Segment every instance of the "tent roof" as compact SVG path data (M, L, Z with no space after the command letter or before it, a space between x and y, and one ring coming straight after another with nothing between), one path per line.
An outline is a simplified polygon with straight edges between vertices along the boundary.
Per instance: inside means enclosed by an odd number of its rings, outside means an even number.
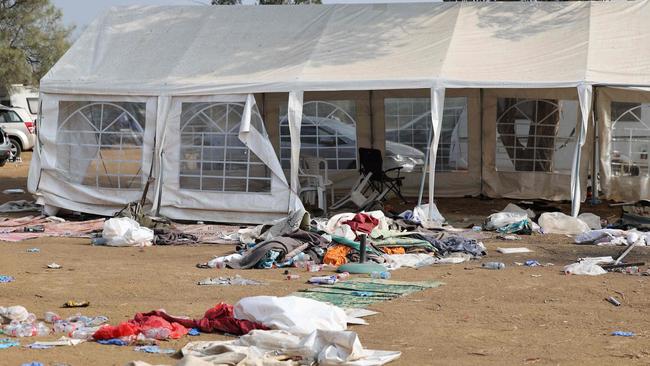
M584 83L614 85L650 86L650 1L638 2L568 2L454 3L286 6L167 6L113 8L94 21L71 48L40 82L44 92L131 94L192 94L302 90L347 90L427 88L437 83L449 87L569 87Z

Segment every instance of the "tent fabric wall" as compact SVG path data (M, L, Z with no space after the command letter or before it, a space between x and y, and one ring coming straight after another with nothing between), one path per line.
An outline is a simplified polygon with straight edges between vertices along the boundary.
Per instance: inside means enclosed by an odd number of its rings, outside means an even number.
M142 168L147 171L152 163L158 182L149 195L161 212L177 218L240 220L233 206L253 200L251 220L263 220L288 211L290 190L286 176L273 174L274 189L270 195L249 195L240 203L238 195L219 195L217 206L207 205L198 195L180 192L175 182L175 125L178 115L178 102L184 98L235 98L243 102L251 93L278 93L286 104L286 93L304 91L304 99L349 92L357 102L357 147L379 146L372 138L378 127L371 125L371 91L414 89L449 91L465 88L474 93L486 88L482 112L483 154L482 165L483 193L495 197L567 199L580 188L580 197L584 199L591 134L583 134L586 140L578 155L580 186L575 186L579 175L495 171L494 165L496 96L534 95L551 98L564 94L577 101L577 87L586 92L591 86L650 87L650 32L650 0L635 2L555 2L378 4L347 4L289 7L247 7L156 6L112 8L89 25L72 47L41 80L43 107L39 146L28 184L43 204L108 215L142 194L136 190L116 195L114 190L98 189L63 181L56 173L56 123L59 100L102 100L145 100L147 104L147 125ZM476 182L455 186L461 175L439 174L440 193L450 186L449 194L476 193ZM334 177L341 189L358 173L349 170ZM277 113L277 107L260 96L267 116ZM272 146L277 149L276 132L269 129ZM583 110L588 111L587 98L581 98ZM478 160L472 152L470 163ZM476 173L470 168L472 181Z
M645 103L650 103L650 90L646 91L635 89L611 88L597 88L597 119L599 123L600 177L601 188L605 199L628 202L643 199L650 199L650 177L646 176L618 176L612 173L611 163L612 161L611 148L613 124L612 117L612 102Z
M271 153L273 149L267 137L261 137L266 132L256 131L250 121L251 113L243 113L239 140L248 126L257 137L252 145L243 141L271 170L271 185L270 192L228 192L190 189L182 189L180 183L181 153L181 110L183 103L231 103L246 104L245 110L252 107L252 96L240 95L214 95L211 96L173 97L170 110L165 123L162 166L162 184L160 196L160 214L174 219L207 220L221 222L262 222L281 217L289 211L289 201L290 191L286 177L282 174L277 157Z
M498 171L496 167L496 134L497 98L557 99L578 100L577 89L570 89L487 89L483 94L483 163L482 167L483 187L483 193L490 197L501 197L521 199L533 199L538 198L550 200L566 200L571 199L571 175L546 172ZM582 148L581 163L580 167L581 201L586 197L586 189L588 170L588 165L592 144L591 134L587 134L587 141ZM579 119L575 121L576 128L580 128L581 123Z
M128 96L122 97L112 96L41 94L42 102L42 107L39 124L39 145L37 161L37 166L41 169L36 183L31 183L36 185L34 192L38 192L37 197L37 203L47 206L53 206L102 215L111 215L123 208L126 204L141 199L142 189L121 189L101 187L95 187L70 181L66 174L58 169L58 164L64 158L57 153L57 133L60 126L59 115L60 102L137 102L146 103L145 127L143 139L141 167L143 183L146 179L146 174L152 165L154 137L156 125L156 98ZM88 167L78 166L74 169L84 170ZM95 149L89 153L96 153Z

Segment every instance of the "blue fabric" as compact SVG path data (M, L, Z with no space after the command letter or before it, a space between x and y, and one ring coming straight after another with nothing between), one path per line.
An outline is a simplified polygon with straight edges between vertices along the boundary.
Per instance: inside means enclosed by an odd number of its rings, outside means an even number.
M188 335L193 336L198 336L200 335L200 331L196 328L191 328L190 330L189 328Z
M124 346L128 345L128 342L122 340L117 338L113 338L115 339L101 340L99 340L96 342L104 345L111 345Z
M134 349L136 351L148 353L163 354L172 354L176 352L174 349L161 349L159 346L155 345L149 345L145 346L139 346Z
M255 268L262 269L268 269L272 268L275 263L276 259L280 256L280 252L275 250L270 250L270 251L266 253L265 257L259 261L255 267Z

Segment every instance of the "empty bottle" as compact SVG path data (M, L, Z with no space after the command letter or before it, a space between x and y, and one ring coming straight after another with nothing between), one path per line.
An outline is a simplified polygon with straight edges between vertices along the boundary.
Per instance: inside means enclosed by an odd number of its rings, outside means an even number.
M151 328L149 329L143 331L143 332L146 337L149 338L160 340L164 340L168 339L171 333L170 329L164 328Z
M482 268L488 269L499 270L505 268L505 264L501 262L487 262L482 264Z
M391 275L390 272L386 271L380 271L382 272L374 271L371 274L371 278L376 279L390 279Z
M316 284L326 284L331 285L337 282L337 278L334 274L333 276L325 276L311 277L308 281L309 283Z
M97 246L106 245L108 241L106 238L101 237L91 238L91 245Z

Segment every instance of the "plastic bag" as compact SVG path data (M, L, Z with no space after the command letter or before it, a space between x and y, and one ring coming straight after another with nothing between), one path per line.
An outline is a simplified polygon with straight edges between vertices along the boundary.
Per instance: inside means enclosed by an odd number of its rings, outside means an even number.
M592 276L601 275L607 273L605 270L593 261L584 261L582 262L574 263L564 267L564 274L583 275L588 275Z
M113 218L105 221L102 235L107 241L106 245L111 246L151 246L154 236L153 230L145 227L141 227L138 222L130 218L123 217L121 218Z
M539 224L545 234L562 234L575 235L590 231L589 226L579 219L564 214L560 212L551 212L549 213L543 213L540 217L538 221Z
M243 319L260 323L272 329L285 330L298 335L305 335L319 329L324 330L340 331L347 329L347 316L341 308L315 300L292 296L282 297L262 296L244 298L234 305L234 318Z
M484 226L486 230L496 230L500 228L506 227L506 226L524 221L528 221L528 215L524 212L497 212L499 213L492 214L488 217Z
M602 228L601 223L601 218L598 216L592 213L583 213L579 215L578 214L578 219L582 220L584 223L588 225L590 229L597 230Z

